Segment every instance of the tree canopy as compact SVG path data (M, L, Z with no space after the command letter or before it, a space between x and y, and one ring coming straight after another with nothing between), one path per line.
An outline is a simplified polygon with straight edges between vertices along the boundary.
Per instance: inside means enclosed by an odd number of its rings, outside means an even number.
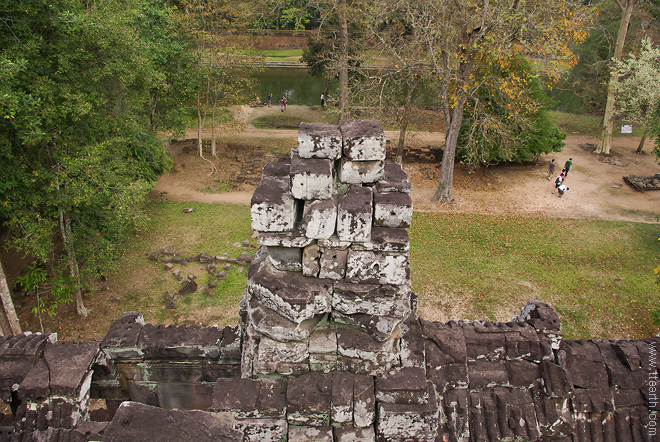
M4 175L0 187L0 217L11 232L11 245L24 251L49 268L49 272L76 300L79 314L87 313L82 302L82 289L113 260L117 245L144 221L143 204L153 182L170 161L156 137L155 128L180 128L181 108L177 103L178 79L170 64L189 47L188 37L178 34L172 13L161 4L138 0L128 0L121 9L102 2L20 0L0 4L4 30L0 35L0 161Z

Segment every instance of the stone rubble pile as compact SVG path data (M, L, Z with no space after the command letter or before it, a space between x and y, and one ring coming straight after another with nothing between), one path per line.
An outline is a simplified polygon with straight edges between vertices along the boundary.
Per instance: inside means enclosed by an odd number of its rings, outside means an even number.
M640 176L632 174L624 177L623 178L626 182L636 189L642 191L656 190L660 190L660 173L650 176Z
M385 134L376 120L347 120L335 125L301 123L297 149L293 149L290 157L267 165L263 168L263 179L255 191L251 203L252 228L260 233L257 240L261 247L249 270L247 287L241 305L241 317L244 334L242 376L253 377L265 375L296 375L311 371L339 370L359 374L380 374L401 364L401 339L406 318L417 313L410 280L408 228L412 219L411 185L400 165L385 161Z

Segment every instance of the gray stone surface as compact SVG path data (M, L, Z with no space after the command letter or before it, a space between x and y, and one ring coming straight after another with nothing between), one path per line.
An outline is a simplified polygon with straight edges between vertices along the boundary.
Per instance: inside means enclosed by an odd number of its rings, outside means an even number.
M333 160L318 158L302 158L292 151L290 172L291 176L291 194L294 198L302 200L327 199L331 198L333 194L334 175Z
M409 194L397 192L374 192L374 225L379 227L406 228L410 227L412 221L413 209L412 200Z
M345 194L339 197L337 225L337 234L339 239L343 241L369 241L371 236L371 229L373 217L373 196L372 189L367 187L351 186Z
M271 177L264 177L257 188L256 188L251 200L251 221L252 229L264 232L279 232L292 231L296 217L298 203L292 196L287 183Z
M343 155L350 160L355 161L364 161L385 160L386 152L385 148L386 140L386 136L379 123L375 120L343 120L338 124L343 137Z
M308 238L321 239L328 239L334 234L337 220L337 207L338 201L335 194L331 198L323 200L306 201L304 206L302 223L305 233Z
M127 402L120 406L113 420L107 428L101 442L152 442L158 440L165 441L194 442L241 441L243 436L241 432L233 429L233 420L230 414L212 413L196 410L165 410L134 402Z
M342 183L355 184L375 183L382 179L384 175L384 161L352 161L343 156L338 165L338 178Z
M334 160L340 158L342 151L342 135L337 125L333 125L321 123L311 123L301 122L298 134L298 152L301 158L325 158Z

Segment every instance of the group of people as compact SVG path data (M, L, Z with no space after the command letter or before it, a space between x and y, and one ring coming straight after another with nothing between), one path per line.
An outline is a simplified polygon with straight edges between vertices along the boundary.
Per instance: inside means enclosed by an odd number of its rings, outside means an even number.
M285 95L283 95L279 102L281 110L283 113L286 109L287 99ZM251 105L251 107L261 106L263 104L262 103L259 97L257 96L255 100ZM272 102L272 93L268 93L267 96L267 106L271 108Z
M279 102L281 111L283 113L286 109L287 101L286 95L283 95ZM255 100L251 105L251 107L261 106L262 104L261 99L257 96ZM267 95L267 106L271 108L272 102L272 93L269 92ZM326 98L324 92L321 95L321 105L322 109L325 109Z
M559 198L563 196L567 190L571 190L566 186L565 180L572 166L572 158L569 158L565 163L562 171L555 179L555 188L557 189ZM555 159L553 158L549 164L547 175L548 180L551 180L553 175L555 171L556 166ZM554 194L554 191L551 192Z

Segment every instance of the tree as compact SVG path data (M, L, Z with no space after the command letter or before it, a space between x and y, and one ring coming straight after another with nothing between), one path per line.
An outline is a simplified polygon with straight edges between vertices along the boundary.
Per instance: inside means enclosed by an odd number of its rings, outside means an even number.
M614 122L615 89L617 89L618 77L615 70L613 68L610 72L610 76L607 93L607 100L603 119L601 136L599 144L595 151L609 156ZM638 0L617 0L617 3L621 9L622 13L613 56L611 61L615 62L621 59L626 38L633 10Z
M520 162L536 160L540 155L562 150L564 135L551 121L547 113L549 101L537 75L533 72L530 63L520 55L504 58L494 59L488 63L487 73L480 89L468 103L464 111L464 117L459 136L459 143L462 147L458 155L461 161L471 166L495 164L508 161Z
M644 132L636 152L641 153L649 130L653 130L657 117L656 113L660 100L660 49L652 45L649 38L642 40L639 55L632 54L615 64L613 70L618 80L614 92L617 105L616 114L624 116L629 120L644 127Z
M568 42L582 40L585 35L582 26L586 18L581 2L569 0L549 2L528 2L516 0L459 0L452 2L434 0L422 2L411 0L386 0L373 7L386 10L377 15L402 17L411 31L410 38L418 41L427 57L429 72L440 91L440 100L445 120L446 138L440 180L432 200L452 201L453 172L458 138L463 119L464 111L469 100L473 100L486 82L485 77L490 74L487 68L489 60L517 54L528 55L534 59L538 68L552 78L574 63L574 58L568 47Z
M186 21L188 32L194 36L196 44L194 54L197 65L196 75L191 79L194 89L195 105L197 112L198 140L198 154L203 158L202 132L209 110L211 114L212 143L211 150L212 157L216 155L216 116L219 107L247 102L252 90L252 75L261 68L260 60L249 48L239 45L240 39L229 31L246 26L251 20L251 15L242 8L237 8L235 3L223 1L187 0L185 4L188 12Z
M29 254L48 268L54 283L75 300L78 314L88 314L82 299L83 290L89 288L94 277L103 273L114 258L116 249L146 219L142 209L153 180L167 167L169 161L152 128L151 86L164 76L154 61L153 41L143 39L134 25L145 4L138 0L125 2L116 10L102 4L63 0L48 2L22 1L0 3L0 15L7 32L0 34L0 86L3 98L0 108L0 161L4 173L0 187L0 218L10 230L12 246Z

